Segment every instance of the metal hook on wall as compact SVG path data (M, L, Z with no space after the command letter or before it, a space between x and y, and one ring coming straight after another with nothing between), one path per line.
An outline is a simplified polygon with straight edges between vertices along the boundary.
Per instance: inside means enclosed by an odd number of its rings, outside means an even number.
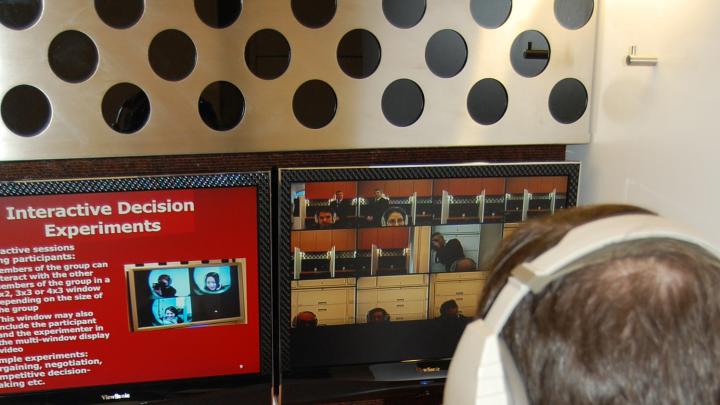
M526 59L542 59L546 60L549 59L549 50L543 49L532 49L532 42L528 42L527 49L523 53L523 57Z
M630 66L655 66L658 62L658 58L654 56L645 56L637 55L637 46L634 45L630 47L629 53L626 58L626 64Z

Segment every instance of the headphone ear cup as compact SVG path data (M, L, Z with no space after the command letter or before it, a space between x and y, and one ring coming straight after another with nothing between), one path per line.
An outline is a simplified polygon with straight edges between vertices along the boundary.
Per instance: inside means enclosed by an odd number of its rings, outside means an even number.
M509 398L512 404L528 404L527 391L524 381L520 373L509 349L506 343L501 339L499 339L498 347L500 353L500 357L505 373L505 378L507 386L507 390Z

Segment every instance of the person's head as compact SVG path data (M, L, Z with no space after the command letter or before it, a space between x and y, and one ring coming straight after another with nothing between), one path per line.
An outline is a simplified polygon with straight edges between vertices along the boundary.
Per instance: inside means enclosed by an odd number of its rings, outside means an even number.
M533 262L532 269L544 270L540 263L558 263L553 274L564 274L545 285L523 295L500 331L500 340L506 344L530 403L617 404L716 403L720 389L720 377L713 372L720 364L720 339L705 331L720 329L720 300L715 296L720 284L720 260L712 253L694 244L675 237L655 236L602 245L581 254L583 247L592 245L589 238L600 231L600 227L582 227L582 233L567 234L574 228L603 218L601 225L608 224L608 218L624 214L647 214L646 210L629 206L594 206L564 211L553 217L529 222L503 242L490 267L492 272L480 304L479 315L485 319L512 272L518 280L527 277L517 267L522 263ZM606 228L623 236L638 229L630 227L621 234L617 230L623 222L634 221L638 216L618 216ZM554 260L545 255L542 261L532 261L561 242L565 248L553 250ZM662 221L648 214L643 221ZM579 241L572 250L567 247L572 240ZM490 319L499 315L494 310ZM465 354L458 348L459 358Z
M366 317L367 319L367 323L384 323L390 321L390 316L385 309L378 307L372 309L368 312Z
M445 239L441 232L436 232L431 235L431 248L434 250L438 250L443 247L444 247L445 243Z
M299 328L312 327L316 327L318 324L318 320L316 316L313 312L309 311L302 311L297 314L294 318L292 322L292 326Z
M334 221L334 216L332 211L328 208L324 207L325 208L320 208L317 212L317 222L318 226L323 227L327 227L333 225Z
M344 192L341 190L337 190L335 193L335 197L338 202L344 198Z
M487 311L504 285L506 284L512 270L520 263L532 260L555 245L573 228L600 219L619 215L640 214L652 214L648 210L635 206L619 204L608 204L572 208L559 211L551 216L545 216L525 222L514 232L510 236L503 239L497 251L491 258L487 267L490 273L482 292L478 308L478 316L482 318L486 315Z
M374 191L374 195L376 199L377 199L381 198L383 194L381 189L375 189Z
M383 215L383 222L385 226L403 226L407 225L406 216L407 216L404 210L400 207L389 207Z
M210 272L206 274L205 279L205 289L208 291L216 291L221 287L220 282L220 277L218 273L216 272Z
M456 301L452 299L442 303L440 307L440 317L446 319L458 318L460 316L459 312L459 308Z
M465 257L458 259L451 264L450 270L452 272L466 272L473 271L477 270L477 266L475 261L471 258Z
M173 306L167 306L164 312L164 318L167 320L172 320L178 317L180 311L175 307Z
M170 285L171 285L172 281L169 275L165 274L163 274L158 277L158 284L161 286L166 287Z

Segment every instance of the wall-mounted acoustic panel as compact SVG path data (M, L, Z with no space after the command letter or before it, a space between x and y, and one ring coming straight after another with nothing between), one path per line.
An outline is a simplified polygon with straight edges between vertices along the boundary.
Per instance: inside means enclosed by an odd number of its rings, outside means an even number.
M128 1L124 15L107 1L75 0L53 1L0 1L0 96L2 115L0 122L0 160L16 160L148 155L487 145L588 143L597 13L597 0L574 2L559 0L506 0L498 10L485 10L488 4L473 0L426 0L407 8L408 15L390 0L290 1L283 0L205 1L178 0ZM415 83L423 100L391 100L387 95L396 83ZM413 107L413 119L395 120L392 111L405 111ZM478 91L476 83L495 83L496 92ZM323 92L308 91L306 83L323 83Z

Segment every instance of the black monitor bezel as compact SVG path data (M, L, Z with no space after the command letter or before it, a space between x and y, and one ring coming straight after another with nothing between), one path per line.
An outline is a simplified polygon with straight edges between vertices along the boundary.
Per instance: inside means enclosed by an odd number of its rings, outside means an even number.
M273 279L271 267L272 225L271 216L271 173L267 171L234 172L190 175L186 174L128 177L11 181L0 182L0 197L37 196L100 193L246 187L256 189L257 227L258 248L257 252L259 308L271 308L273 304ZM160 400L190 392L205 392L209 390L235 388L244 386L253 387L260 385L269 387L272 382L273 366L273 315L271 311L259 311L260 372L227 376L211 376L194 378L81 387L0 395L0 399L10 399L18 403L96 403L107 401L103 396L131 394L129 398L117 398L147 401ZM270 403L270 391L267 389L267 399Z

